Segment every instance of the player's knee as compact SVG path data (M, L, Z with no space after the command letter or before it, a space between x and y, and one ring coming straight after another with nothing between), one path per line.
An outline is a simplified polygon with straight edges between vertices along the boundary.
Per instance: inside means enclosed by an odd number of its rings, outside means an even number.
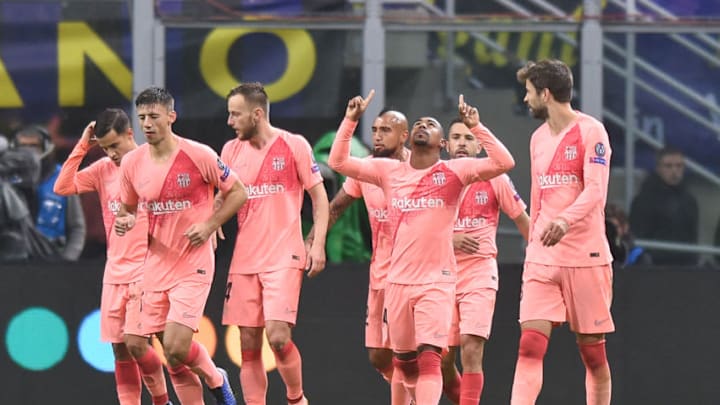
M142 358L148 350L149 346L146 340L139 339L126 340L126 345L127 349L134 359L138 359Z
M168 362L172 365L176 365L184 362L188 356L189 352L189 347L184 347L180 345L176 344L167 344L164 348L164 354Z
M128 347L123 343L113 343L112 346L114 356L116 360L123 361L132 360L131 354Z
M519 348L519 357L535 359L539 360L543 358L547 350L548 342L548 337L538 330L530 329L524 329L521 333Z
M266 324L266 333L268 342L272 349L276 352L282 351L285 345L290 341L291 337L291 329L287 323L279 322L275 322Z
M474 357L482 357L484 353L485 340L481 338L477 339L469 340L462 346L462 351L467 353Z
M242 349L253 350L261 350L263 342L263 331L259 330L247 329L241 328L240 339Z
M277 352L281 352L290 339L291 336L280 333L276 333L278 334L273 334L268 336L268 342L273 351Z
M603 368L607 363L607 359L604 340L598 342L587 344L579 343L579 348L582 360L586 367L591 371Z

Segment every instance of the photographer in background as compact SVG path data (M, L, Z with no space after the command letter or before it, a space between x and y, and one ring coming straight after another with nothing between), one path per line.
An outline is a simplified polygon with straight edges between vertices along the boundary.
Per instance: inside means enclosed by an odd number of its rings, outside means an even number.
M80 200L77 196L61 196L54 193L53 186L61 166L55 162L54 146L47 132L40 126L30 126L21 129L16 133L11 142L11 148L14 153L24 153L40 161L40 172L39 181L33 188L23 187L22 191L29 208L30 215L34 220L35 229L47 239L57 250L61 258L72 261L77 260L83 249L86 231L84 217Z
M40 176L40 162L37 156L28 149L17 149L9 150L9 141L0 133L0 262L21 261L36 258L47 260L52 260L60 257L56 248L41 234L35 229L25 195L32 195Z

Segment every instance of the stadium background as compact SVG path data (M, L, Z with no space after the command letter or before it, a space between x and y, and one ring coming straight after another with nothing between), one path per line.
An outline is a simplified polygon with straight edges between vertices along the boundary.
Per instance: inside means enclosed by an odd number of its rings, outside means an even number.
M271 92L273 124L304 134L316 146L318 156L340 120L347 99L361 91L361 36L359 30L231 28L211 28L190 25L165 30L165 84L177 98L178 133L207 143L217 150L233 135L226 126L222 65L238 79L285 83ZM19 123L48 125L65 154L71 148L85 124L106 106L132 107L132 45L130 1L0 1L0 132L10 134ZM97 342L95 313L99 303L102 263L96 260L71 263L0 265L0 324L4 345L0 353L0 404L114 403L112 375L106 370L110 347ZM720 273L713 269L637 268L616 271L614 312L619 331L608 339L614 378L614 404L712 404L720 394L713 359L720 358L714 339L720 329L718 322ZM307 389L313 403L385 404L388 390L368 364L361 344L367 279L366 265L347 261L368 256L361 247L362 223L346 224L351 231L336 236L328 253L335 261L319 279L305 282L296 339L303 352ZM487 35L506 46L501 52L469 35L456 34L456 89L478 104L484 121L507 143L520 164L511 174L526 201L529 193L527 138L537 123L525 116L513 74L520 60L550 56L564 59L580 78L580 50L543 33L492 32ZM449 121L454 104L443 89L446 32L429 31L388 34L386 104L407 112L409 118L430 114ZM486 354L487 383L482 403L507 403L517 347L518 331L516 321L522 243L516 233L500 233L501 283L493 335ZM239 1L162 1L155 2L155 14L167 22L195 20L230 22L240 13L278 19L323 17L355 22L363 17L358 4L332 0L299 1L289 0ZM645 127L660 141L675 144L712 174L720 173L720 117L699 106L687 107L717 124L715 131L685 118L647 92L637 92L638 125ZM637 34L637 54L712 100L720 93L718 65L693 56L662 34ZM553 338L545 369L547 381L539 404L582 403L582 367L570 334L560 331ZM223 284L233 235L231 223L225 227L231 237L219 253L217 279L206 311L216 339L215 358L236 377L238 367L225 345L226 330L219 323ZM675 1L663 0L655 2L686 21L713 25L720 19L720 4L710 0ZM718 188L697 175L690 179L694 191L704 196L701 206L701 243L708 244L720 209ZM625 82L606 71L603 92L606 107L624 111ZM457 12L468 16L508 12L495 2L457 0ZM624 127L607 121L614 151L612 166L621 169L625 161ZM635 165L642 170L652 169L652 147L638 142L635 152ZM269 403L281 403L283 392L277 373L271 370ZM622 203L624 172L612 177L610 199ZM578 13L580 1L559 0L552 3L567 13ZM602 2L604 17L611 21L620 14L615 1ZM385 9L389 15L408 11L392 4ZM668 89L671 95L682 98L675 89Z

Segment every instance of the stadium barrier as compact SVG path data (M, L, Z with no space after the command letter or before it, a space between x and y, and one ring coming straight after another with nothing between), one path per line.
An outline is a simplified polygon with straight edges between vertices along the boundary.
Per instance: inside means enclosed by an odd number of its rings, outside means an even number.
M0 404L41 404L50 403L105 404L117 403L112 372L112 356L109 345L99 343L97 326L103 263L98 260L72 263L3 264L0 279L3 303L0 307L0 323L5 344L0 353ZM608 337L608 350L613 376L613 404L714 404L720 395L716 362L720 357L720 347L716 343L720 328L720 271L671 268L632 268L615 271L613 314L618 331ZM367 280L366 264L329 265L319 278L305 280L301 300L300 313L294 339L302 354L306 392L314 404L389 404L388 386L368 363L363 344L363 334ZM501 281L491 339L486 347L485 364L486 382L482 404L508 404L519 335L517 317L521 270L520 265L500 265ZM545 365L544 386L538 404L584 404L584 371L572 334L563 326L553 333ZM239 395L237 332L220 325L227 263L220 259L216 278L206 310L207 319L198 338L207 344L218 363L229 370L233 387ZM269 371L268 404L283 404L284 388L276 371ZM145 393L144 403L151 403Z

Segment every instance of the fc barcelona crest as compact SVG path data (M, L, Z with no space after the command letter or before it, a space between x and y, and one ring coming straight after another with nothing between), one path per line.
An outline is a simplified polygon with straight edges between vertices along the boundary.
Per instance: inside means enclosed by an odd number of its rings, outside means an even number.
M475 200L477 204L484 205L488 203L488 196L487 191L479 191L475 193Z
M285 162L284 157L274 157L272 161L272 166L275 171L279 171L283 170L285 166Z
M577 158L577 150L576 146L572 145L573 146L566 146L565 151L565 160L573 160Z
M437 185L441 185L445 184L446 180L445 175L443 172L435 172L437 173L433 173L432 178L434 184Z
M177 183L181 188L185 188L189 186L191 181L188 173L182 173L177 175Z

